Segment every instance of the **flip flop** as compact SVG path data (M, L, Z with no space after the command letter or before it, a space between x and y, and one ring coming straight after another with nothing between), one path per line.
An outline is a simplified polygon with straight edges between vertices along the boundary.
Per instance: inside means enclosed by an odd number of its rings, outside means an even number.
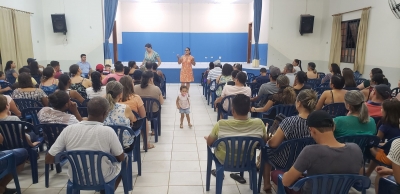
M242 184L245 184L246 182L246 181L242 176L241 178L240 174L236 173L231 173L230 176L231 178L238 182Z
M216 169L212 169L211 172L211 173L215 178L216 176ZM225 175L224 176L225 178Z
M193 125L189 123L189 128L192 128Z

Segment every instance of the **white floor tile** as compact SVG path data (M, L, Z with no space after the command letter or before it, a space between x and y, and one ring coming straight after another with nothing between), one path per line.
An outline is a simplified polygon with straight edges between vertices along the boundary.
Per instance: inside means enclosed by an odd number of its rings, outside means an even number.
M176 186L182 186L197 185L201 186L202 185L201 174L200 172L171 172L170 175L170 180L169 185Z
M179 160L190 161L188 160L192 161L195 160L193 161L198 161L199 159L197 152L172 152L172 160L175 161Z
M168 186L169 181L170 177L169 173L143 173L141 177L140 175L136 180L134 187L134 188L137 186ZM135 192L134 190L133 192Z
M199 161L171 161L171 172L200 172L200 166Z
M190 194L204 194L204 191L202 186L169 186L168 194Z

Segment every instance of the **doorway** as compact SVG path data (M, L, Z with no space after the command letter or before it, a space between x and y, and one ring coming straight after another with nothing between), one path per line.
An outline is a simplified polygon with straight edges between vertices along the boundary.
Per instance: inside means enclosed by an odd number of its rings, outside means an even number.
M248 64L251 63L251 52L252 48L251 50L252 44L252 23L249 23L248 28L248 40L247 44L248 42L247 47L247 62Z

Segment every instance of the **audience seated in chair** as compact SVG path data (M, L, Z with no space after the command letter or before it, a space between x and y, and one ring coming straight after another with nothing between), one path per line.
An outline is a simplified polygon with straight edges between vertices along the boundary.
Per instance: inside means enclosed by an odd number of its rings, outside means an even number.
M21 68L20 68L18 72L19 74L19 75L23 73L27 73L30 74L31 72L29 68L25 67ZM38 84L36 80L31 76L31 80L34 86L36 87ZM17 87L15 88L18 88L18 76L15 82Z
M119 125L127 127L131 127L133 123L137 120L133 113L131 109L128 105L117 103L121 100L123 93L123 88L122 84L116 81L107 83L106 88L106 98L109 104L109 111L107 116L104 121L104 125ZM124 138L123 145L125 150L132 150L134 145L134 136L130 136L129 132L124 133Z
M382 110L381 112L382 106L382 102L387 99L391 97L391 92L390 87L384 84L379 84L381 85L376 85L373 89L371 93L370 100L366 102L366 105L368 109L369 115L372 117L382 117Z
M119 102L120 104L124 104L130 107L131 110L139 114L140 117L142 118L146 117L146 112L143 101L142 100L140 96L134 92L133 79L129 76L125 76L120 79L120 82L123 86L123 91L122 96ZM148 149L150 149L154 147L154 145L150 144L149 139L148 137ZM146 121L146 134L150 133L149 132L149 127ZM134 118L136 119L135 122L138 118Z
M22 148L16 148L18 149L0 151L0 157L1 157L8 154L13 153L15 160L16 169L17 173L21 172L24 168L24 166L28 158L28 153L26 149ZM12 181L13 177L11 173L10 173L1 178L0 179L0 193L5 194L12 194L17 193L17 190L13 188L7 188L8 183ZM0 174L4 171L3 166L7 166L7 164L0 162L0 166L1 166L0 170ZM2 144L4 140L2 135L0 133L0 144Z
M319 75L316 69L316 64L313 62L309 62L308 65L307 72L306 74L308 79L318 79L319 77Z
M364 95L359 91L352 91L348 91L344 96L346 109L349 111L347 116L339 116L334 118L335 124L335 128L334 133L335 137L338 137L352 135L376 135L376 126L375 122L373 118L369 117L367 106L364 102Z
M303 71L301 65L301 60L297 59L294 59L294 61L292 63L295 73L300 72L298 71Z
M154 85L153 78L154 75L153 72L149 71L144 71L142 75L142 79L140 85L135 85L134 88L135 93L141 97L142 98L152 98L157 99L160 103L162 105L164 101L160 88ZM155 103L153 106L153 112L157 112L158 111L158 107Z
M53 67L46 67L43 71L42 79L40 84L39 87L40 88L47 94L49 94L54 93L57 89L59 80L54 77L55 73L55 71Z
M230 81L233 81L232 76L233 66L227 63L223 65L222 69L222 73L216 80L217 85L220 84L226 83ZM221 96L222 88L220 87L216 89L216 94L218 97Z
M382 124L379 128L377 135L380 139L384 142L391 139L396 137L400 137L400 120L399 122L400 116L400 103L396 98L391 100L385 100L382 104ZM387 158L386 154L383 149L375 148L371 148L371 153L374 158L379 162L388 166L392 166L392 162ZM369 177L377 165L377 161L371 160L367 172L366 170L366 175Z
M314 111L317 101L317 95L315 91L307 89L300 92L295 102L296 108L299 113L298 115L285 118L280 124L278 129L272 137L267 143L269 147L274 148L278 147L282 142L289 140L310 137L310 135L307 123L307 118L310 113ZM271 165L267 162L264 167L264 172L263 176L264 180L264 191L270 191L271 187ZM279 173L277 170L277 173L273 173L273 179L277 179ZM275 158L269 159L281 159L283 158Z
M277 93L278 93L279 89L276 84L276 81L278 77L281 73L280 69L278 67L270 66L269 69L270 72L269 77L270 82L262 84L259 89L258 95L250 100L253 102L259 100L259 98L263 95L271 95ZM260 101L257 107L264 107L267 102L267 100L263 101Z
M215 104L214 102L215 107L217 107L217 104L221 102L221 101L224 97L232 95L243 94L249 97L251 97L251 90L248 86L247 88L246 85L247 76L245 73L241 72L240 72L236 75L235 84L234 86L226 85L222 91L221 96L215 100ZM227 111L228 107L228 101L226 101L223 105L224 110Z
M153 82L155 86L160 87L161 83L161 79L159 75L157 74L156 70L153 70L153 67L156 66L158 67L157 63L153 63L147 62L145 66L146 67L146 71L151 71L153 74Z
M139 68L136 63L135 61L129 61L128 64L129 70L130 68L128 75L133 78L133 75L135 71L139 69Z
M13 93L11 97L14 99L28 99L35 100L42 103L44 106L48 106L48 99L46 93L41 89L35 87L32 82L31 76L27 73L21 73L18 77L19 82L18 83L18 88L13 91Z
M78 91L69 89L71 84L71 80L69 76L68 75L62 74L61 76L60 74L59 80L58 89L67 93L71 99L74 99L81 103L83 103L85 99L84 99Z
M56 155L61 152L75 150L82 150L101 151L115 156L118 162L124 161L124 153L118 138L115 132L112 128L103 125L103 123L108 114L109 108L109 104L105 98L99 97L95 97L88 102L88 121L83 121L76 124L70 125L63 130L48 152L45 159L46 164L53 164ZM121 169L121 163L110 163L102 162L102 172L106 183L118 176L120 172L127 169ZM116 181L115 190L122 179L118 177ZM71 171L69 171L68 175L71 175ZM104 191L99 192L104 194Z
M69 69L71 78L71 82L70 89L75 90L80 93L80 94L83 98L87 99L86 88L88 88L92 86L92 82L88 79L82 77L82 71L79 66L80 65L75 64L73 65L71 65Z
M142 77L143 72L141 71L135 71L133 74L134 85L140 85Z
M307 74L305 72L301 71L298 71L296 75L294 84L293 88L296 93L296 95L298 95L300 91L304 90L305 89L312 89L312 87L311 86L307 84Z
M289 86L293 87L294 86L295 78L295 71L293 65L289 63L287 63L284 68L283 73L284 74L289 78Z
M267 83L271 80L270 79L268 75L267 77L267 72L266 68L262 67L261 69L260 67L260 75L253 80L253 83L257 83L257 87L260 87L262 84Z
M341 103L345 102L344 97L347 92L347 90L343 89L345 82L344 78L340 75L332 75L330 81L330 86L331 90L328 90L324 91L319 99L318 104L317 102L316 110L320 110L325 105L336 103Z
M237 70L246 74L247 77L247 72L245 71L243 71L242 66L242 64L236 63L233 65L233 69L236 70Z
M349 68L343 68L342 73L343 77L345 81L344 89L345 88L353 88L357 87L357 85L355 81L354 74L354 72Z
M394 176L395 179L398 185L399 184L400 186L400 139L395 139L392 143L389 153L387 157L392 163L392 169L382 166L380 166L376 167L375 172L376 170L377 175L375 179L375 188L376 194L378 194L379 187L379 180L381 177Z
M12 113L16 116L19 117L23 116L22 115L20 111L16 105L14 101L10 96L6 95L3 96L6 97L8 106L10 107L9 109L11 113Z
M5 96L0 94L0 122L5 121L22 121L16 116L9 115L10 109L9 105ZM26 138L29 146L33 147L39 144L40 143L39 138L34 132L35 131L25 131Z
M38 118L40 123L43 124L53 123L70 125L78 123L83 120L79 112L78 113L77 105L76 103L71 101L68 94L66 92L59 90L49 96L49 101L52 106L53 107L43 107L38 113ZM66 111L68 111L73 114L66 113Z
M91 99L95 97L104 97L106 93L106 87L104 86L102 86L101 78L101 74L99 72L95 71L96 72L91 73L91 76L92 86L88 88L86 88L87 99Z
M3 71L0 71L0 82L4 82L8 83L6 80L6 77ZM0 88L0 93L2 94L4 93L12 90L12 88L10 87L1 88L1 85ZM11 86L11 83L9 83L10 84Z
M18 78L18 73L16 71L16 66L15 62L10 60L11 61L7 61L5 65L4 71L6 78L6 80L12 84L14 84L15 83L17 78Z
M322 78L321 83L322 84L330 80L331 80L332 76L335 75L342 75L340 68L336 63L332 63L329 67L329 69L330 73L326 74L324 78Z
M114 65L115 69L115 73L111 73L107 75L103 80L102 78L102 85L106 85L108 82L109 78L115 78L117 82L118 81L125 75L124 72L124 67L121 61L116 61Z
M372 85L371 81L374 75L379 74L383 74L383 71L379 68L375 68L371 69L371 70L369 74L369 76L371 80L366 80L362 83L357 86L357 88L360 88L358 89L362 90L371 86Z
M289 86L290 81L286 75L279 75L276 81L276 87L278 88L278 92L277 93L270 96L267 102L264 107L258 108L252 107L251 111L254 112L265 112L269 110L272 106L280 104L294 104L296 100L296 94L294 90L291 86ZM276 115L276 113L272 113L268 118L270 119L274 119Z
M237 75L240 71L236 70L233 70L231 74L231 78L232 80L227 82L226 85L229 85L234 86L235 84L236 77Z
M303 149L290 170L284 173L282 181L284 186L289 186L294 183L306 173L306 176L329 174L358 174L363 162L363 157L362 152L358 145L353 143L347 143L343 144L338 142L333 135L334 127L334 123L330 115L324 111L321 110L310 113L307 119L308 127L311 135L317 144L307 146ZM301 190L306 193L310 193L310 186L306 183Z
M32 61L29 66L30 72L31 77L35 79L38 85L39 84L40 84L42 76L42 71L38 68L44 68L44 67L39 65L37 61Z
M257 118L253 119L248 117L250 106L250 97L244 94L237 94L232 101L232 111L233 119L222 119L217 122L209 135L204 137L206 140L208 146L211 146L217 139L226 137L237 136L246 136L263 138L267 142L267 136L265 126L262 120ZM225 145L219 144L215 150L215 155L221 164L223 164L225 159ZM215 171L216 170L212 170L212 174L216 177Z
M210 84L212 81L217 79L222 73L222 68L220 63L215 64L214 62L215 66L215 67L209 71L207 78L207 84ZM215 86L211 86L210 89L214 89Z
M370 86L365 88L362 90L360 91L364 94L365 98L365 101L371 100L371 93L373 89L376 85L385 84L383 85L388 85L388 81L383 74L378 74L380 73L376 74L371 78L370 84L371 84Z
M55 72L54 77L56 79L60 78L59 77L62 73L60 66L60 63L57 61L51 61L50 64L51 68L52 66Z

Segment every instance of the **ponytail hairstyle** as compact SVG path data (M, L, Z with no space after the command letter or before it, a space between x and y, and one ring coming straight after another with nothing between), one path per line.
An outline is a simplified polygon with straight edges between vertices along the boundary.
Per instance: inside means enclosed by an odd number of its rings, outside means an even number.
M395 98L391 99L388 99L383 101L382 106L384 113L382 117L382 119L383 123L392 126L390 127L400 128L400 101L399 101Z
M370 120L367 106L365 104L364 99L365 97L362 92L353 90L351 90L346 93L344 97L345 101L345 103L349 105L349 111L359 113L358 120L359 118L359 122L363 123L367 123Z
M52 77L53 77L54 72L54 68L50 66L48 67L47 67L43 70L42 74L42 78L41 82L45 82L46 81Z
M277 84L282 92L282 96L279 97L281 98L280 100L285 104L294 104L296 100L296 94L294 90L290 85L289 87L290 82L288 77L284 75L280 75L279 77L278 75L277 81L276 79Z
M389 85L387 78L386 79L384 75L380 73L377 73L372 76L371 81L373 81L375 84L376 85L382 84Z
M309 62L308 65L315 75L316 73L317 75L316 64L314 62Z
M301 60L297 59L293 60L297 63L301 71L303 71L302 68L301 64Z
M317 94L314 90L308 89L304 89L306 90L301 90L297 97L296 101L300 102L301 106L303 107L310 113L314 111L317 103Z
M70 66L69 71L71 77L73 77L77 74L79 69L79 65L75 64L74 64Z
M101 90L101 84L102 86L101 80L101 76L100 72L94 71L91 75L92 87L94 92L97 92Z
M339 65L335 63L332 63L331 66L332 74L335 75L339 75L337 74L341 75L341 71Z
M154 76L153 72L151 71L147 71L143 73L142 76L140 87L142 88L146 88L149 84L150 78L151 80Z
M70 77L69 76L65 74L61 74L58 79L59 81L58 85L58 89L63 91L67 90L69 86L68 86L70 81Z
M307 82L308 78L306 73L302 71L298 72L297 72L296 76L295 80L296 79L298 83L303 84L305 84Z
M108 83L107 82L106 89L106 98L109 104L109 110L107 111L110 111L114 109L116 103L116 99L122 92L123 94L123 88L122 84L116 81L112 81Z

